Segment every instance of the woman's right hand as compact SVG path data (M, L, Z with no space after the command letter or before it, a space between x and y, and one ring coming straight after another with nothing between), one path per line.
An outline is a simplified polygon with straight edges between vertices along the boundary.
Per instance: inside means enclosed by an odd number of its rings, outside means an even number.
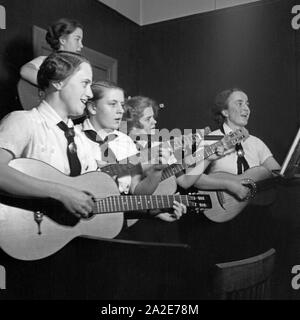
M231 193L239 199L237 200L241 200L241 201L245 200L249 197L250 193L250 189L244 185L243 185L242 181L232 179L228 179L230 180L225 181L225 187L227 191Z
M64 205L67 210L78 218L87 218L90 212L91 214L94 203L94 195L86 191L82 191L65 185L58 185L56 189L57 193L56 194L55 199L60 201Z

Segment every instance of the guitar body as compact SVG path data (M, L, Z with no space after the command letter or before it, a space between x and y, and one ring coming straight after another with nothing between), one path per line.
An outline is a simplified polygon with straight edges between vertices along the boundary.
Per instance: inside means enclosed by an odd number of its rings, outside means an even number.
M50 204L39 210L44 213L40 226L40 235L38 223L35 220L35 211L26 210L13 205L17 201L11 197L11 204L7 205L7 199L0 204L0 243L1 247L6 253L15 258L23 260L35 260L44 258L56 252L73 239L78 236L82 236L99 239L102 238L113 238L120 232L123 225L123 213L98 214L86 219L77 219L65 211L63 206L60 207L61 212L54 212L59 216L71 216L70 223L62 224L53 219L50 212L53 208ZM107 196L119 194L118 187L108 175L100 172L90 172L77 177L70 177L65 175L54 168L40 161L31 159L17 159L10 162L9 165L14 168L33 177L71 186L78 189L87 191L93 194L97 198L102 198ZM58 209L55 205L53 209Z
M168 195L173 194L176 192L177 186L176 176L172 176L160 182L155 191L154 194L163 194Z
M214 222L218 222L220 223L228 221L232 219L240 213L248 204L259 205L270 205L275 199L276 194L273 189L271 189L257 194L254 199L243 201L239 200L229 193L224 191L207 191L201 190L201 193L204 194L210 195L212 202L212 208L204 211L204 215L209 219ZM210 174L221 179L224 178L224 179L228 178L235 179L241 181L245 179L251 179L258 184L261 180L270 179L272 175L271 172L262 166L258 166L249 169L242 174L238 175L230 174L232 173L220 172Z

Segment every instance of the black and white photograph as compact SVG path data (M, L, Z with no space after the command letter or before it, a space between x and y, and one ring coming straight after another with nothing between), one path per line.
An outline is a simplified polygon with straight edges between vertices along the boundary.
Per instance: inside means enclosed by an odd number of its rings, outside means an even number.
M108 316L175 315L201 316L201 302L224 300L300 300L300 0L0 0L0 309L7 304L14 310L13 301L93 301L90 320Z

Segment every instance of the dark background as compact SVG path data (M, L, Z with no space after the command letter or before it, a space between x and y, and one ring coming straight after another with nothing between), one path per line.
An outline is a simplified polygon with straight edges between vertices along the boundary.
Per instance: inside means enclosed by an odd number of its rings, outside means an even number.
M260 1L255 3L196 15L142 27L141 33L142 49L140 68L140 91L163 101L167 107L166 111L161 113L161 127L174 128L201 128L208 124L212 125L209 109L216 93L224 89L237 86L243 89L248 95L252 114L248 128L256 135L262 138L271 149L278 160L282 161L288 146L296 132L299 121L299 104L297 107L297 75L296 38L297 32L292 29L290 24L291 16L290 12L294 1Z
M32 43L32 25L44 28L53 21L61 17L67 17L79 20L84 26L84 45L90 48L101 52L118 60L118 77L119 83L129 95L143 94L149 96L166 105L165 109L161 111L159 126L167 128L202 128L209 125L213 128L213 123L210 116L210 109L214 96L221 90L234 86L240 87L248 94L252 112L248 129L263 140L269 146L277 160L281 163L299 126L300 113L299 109L300 95L299 87L300 63L300 31L293 30L291 26L291 10L297 0L264 0L253 3L153 24L141 27L104 5L94 0L0 0L0 4L6 8L6 30L0 30L0 119L12 110L21 109L17 98L16 85L19 78L19 67L33 58ZM280 189L280 202L273 209L273 223L283 226L277 240L281 244L278 250L279 268L276 274L275 289L275 298L286 299L299 299L299 294L290 287L292 265L300 264L299 243L299 204L295 200L299 195L299 186Z

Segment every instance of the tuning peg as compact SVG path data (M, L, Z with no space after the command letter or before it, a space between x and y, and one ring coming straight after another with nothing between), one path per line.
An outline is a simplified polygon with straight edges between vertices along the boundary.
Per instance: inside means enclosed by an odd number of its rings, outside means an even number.
M200 191L195 191L197 192L189 192L188 195L194 196L198 196L200 193Z

